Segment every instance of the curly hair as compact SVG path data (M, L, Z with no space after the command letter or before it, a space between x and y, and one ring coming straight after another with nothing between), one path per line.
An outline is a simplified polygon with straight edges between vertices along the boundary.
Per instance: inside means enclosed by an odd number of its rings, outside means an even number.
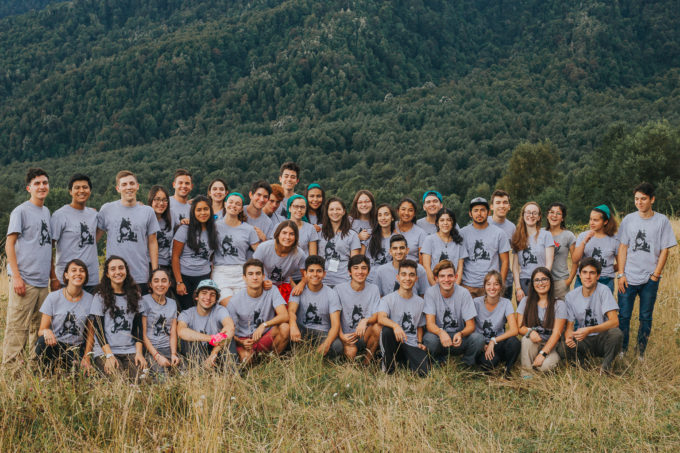
M104 262L104 271L102 279L96 290L96 294L100 295L103 301L104 309L104 313L109 312L113 317L113 312L115 305L115 293L108 273L108 269L111 262L115 260L121 260L125 267L126 275L123 284L123 293L127 302L127 309L128 313L137 313L139 310L139 304L141 297L141 292L139 287L134 281L130 273L128 264L124 259L116 255L112 255Z

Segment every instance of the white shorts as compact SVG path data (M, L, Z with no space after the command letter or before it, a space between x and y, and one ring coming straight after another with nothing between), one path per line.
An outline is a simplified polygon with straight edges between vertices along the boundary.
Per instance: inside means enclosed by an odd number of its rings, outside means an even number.
M222 299L233 296L238 291L246 287L243 277L243 265L223 265L221 266L214 266L212 274L212 278L216 283L220 289L220 298Z

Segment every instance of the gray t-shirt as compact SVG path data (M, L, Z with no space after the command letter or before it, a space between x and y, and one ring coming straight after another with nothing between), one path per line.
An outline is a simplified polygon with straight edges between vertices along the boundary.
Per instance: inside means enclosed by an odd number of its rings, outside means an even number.
M578 287L571 291L566 295L565 300L567 307L567 318L569 322L574 322L574 330L584 327L596 326L601 324L607 320L606 313L613 310L619 311L618 305L610 289L605 285L598 282L595 291L587 298L583 296L583 287ZM597 333L591 333L589 336L597 335Z
M56 241L56 258L55 271L59 282L63 285L63 274L66 264L73 259L80 259L86 264L88 271L88 280L86 285L93 286L99 283L99 265L96 241L97 213L95 209L87 207L82 210L76 209L67 204L52 214L51 223L52 240Z
M422 246L424 241L428 234L421 228L418 225L414 224L410 230L406 232L403 232L399 229L398 222L395 225L395 232L404 236L407 242L407 246L409 249L408 258L413 260L417 262L419 261L419 250Z
M236 292L229 301L228 308L230 315L234 322L235 326L235 335L239 337L251 337L258 326L264 322L271 321L276 315L275 308L286 303L277 288L272 288L269 290L263 290L262 294L257 298L253 298L248 295L247 289L242 289Z
M361 245L357 233L350 229L347 234L343 236L339 231L329 240L325 239L322 234L319 234L318 255L325 257L325 268L327 273L324 279L324 284L335 286L336 285L350 280L348 269L348 263L352 250L361 250ZM334 262L338 262L337 263L334 271L332 267Z
M173 229L172 225L166 226L165 220L161 218L157 219L159 226L159 231L157 232L158 254L158 258L159 266L170 266L171 264L172 247L173 233Z
M392 262L392 258L389 252L389 248L390 244L389 242L392 235L390 237L382 238L381 243L381 247L376 256L373 256L370 251L368 243L366 247L365 255L369 258L370 264L370 269L371 269L366 281L369 283L375 283L376 276L378 267L385 264Z
M463 330L467 321L476 317L477 313L472 297L467 289L458 285L454 285L454 292L450 297L446 298L442 295L440 287L438 284L429 288L425 294L424 314L435 315L435 321L437 326L445 330L449 335L453 335Z
M329 331L331 326L330 315L342 309L338 296L334 289L324 284L318 292L311 291L307 285L299 296L290 296L289 303L298 303L297 314L297 323L307 328L327 332Z
M381 296L384 296L398 290L400 286L396 279L398 271L394 266L394 262L390 262L377 268L375 274L375 284L379 288ZM430 286L427 278L427 274L423 266L418 263L417 272L417 280L413 288L414 293L421 296L424 295L427 290Z
M614 263L617 257L619 247L620 243L618 238L615 234L614 236L606 236L602 238L598 238L594 236L585 244L583 257L591 257L597 260L603 268L600 276L614 278L615 276ZM585 241L588 231L580 233L576 241L576 247L580 246Z
M481 296L473 299L477 313L475 320L476 327L475 331L483 335L487 341L494 337L499 336L505 333L505 325L508 317L514 314L514 308L510 300L501 297L493 311L486 310L485 301L485 296Z
M398 294L397 290L383 297L380 301L377 311L386 313L389 319L401 326L407 337L406 344L417 348L418 341L417 328L426 326L426 319L423 311L425 302L422 298L414 294L410 299L405 299Z
M105 338L111 349L113 354L133 354L136 352L135 345L137 341L132 335L132 328L134 319L136 312L129 313L127 307L127 298L123 295L115 295L115 302L113 310L113 315L109 309L104 314L104 307L103 300L100 294L95 294L92 301L89 315L105 317L103 323ZM104 354L96 334L95 336L94 355L98 357Z
M275 230L274 225L271 219L265 214L261 212L260 216L256 218L248 215L247 209L249 206L248 204L244 209L244 213L246 214L247 218L246 222L252 226L259 228L265 235L267 239L272 239Z
M341 319L341 327L344 334L350 333L355 331L358 324L363 318L368 318L374 314L377 309L380 299L379 289L374 284L366 283L363 291L355 291L351 286L351 282L346 282L338 285L334 288L338 296L342 308Z
M299 229L299 236L298 245L303 251L309 257L309 244L316 241L318 246L319 235L313 225L304 221ZM299 270L295 271L292 276L295 281L301 280L302 276Z
M543 323L545 318L546 308L538 306L538 314L539 324L535 326L528 326L538 333L542 339L542 340L547 341L552 334L554 326L543 327ZM568 315L566 303L560 299L555 302L555 314L554 319L568 319ZM528 297L524 297L517 308L517 314L521 314L523 317Z
M295 272L304 269L305 260L307 256L300 247L283 257L279 256L275 250L275 240L269 240L260 244L252 257L261 260L264 264L266 277L275 284L288 283L290 278Z
M351 229L357 233L357 234L361 232L362 230L366 230L369 234L372 232L372 228L369 221L360 219L351 219Z
M227 308L219 304L216 304L205 317L198 314L197 307L191 307L190 309L184 310L178 315L178 322L183 322L192 330L208 335L213 335L221 332L223 328L223 324L222 321L227 318L232 318ZM206 346L209 342L203 342Z
M512 237L516 231L516 227L514 223L506 219L503 223L496 223L491 216L488 219L489 224L495 226L499 228L506 234L508 242L509 249L511 249L511 243ZM511 267L512 267L509 261L508 274L506 280L506 287L511 287L513 283L513 275Z
M317 215L313 214L309 214L307 215L309 222L313 225L321 225L321 218L317 217Z
M537 238L531 234L527 240L527 248L516 253L518 258L520 270L520 279L530 279L533 271L538 267L546 266L546 248L554 248L554 242L551 234L545 230L540 229Z
M247 259L247 252L253 245L258 243L259 239L255 230L252 226L246 223L242 223L235 227L229 226L222 220L217 222L218 248L215 253L214 262L215 266L236 265L242 265Z
M427 236L421 249L421 253L425 255L426 254L431 256L431 270L442 260L449 260L458 268L458 260L468 258L467 251L462 243L458 244L452 241L446 242L442 241L440 237L436 234Z
M619 238L621 243L628 246L626 263L624 272L628 283L634 285L640 285L646 283L655 269L662 250L676 246L677 244L670 222L665 215L655 212L653 216L647 219L642 218L635 211L624 218L619 228Z
M136 283L145 284L149 276L150 258L148 246L148 236L158 233L159 227L155 212L151 207L137 204L131 207L123 206L120 200L102 205L97 217L98 223L97 227L107 233L106 254L107 258L113 255L119 256L127 262L131 275Z
M423 217L423 218L417 220L416 225L418 226L428 235L436 234L437 230L437 229L436 225L427 221L427 217Z
M493 225L488 225L486 228L478 230L471 224L461 228L461 234L468 256L464 262L464 266L462 283L467 286L478 288L482 287L484 278L489 271L493 270L500 271L500 254L510 251L510 244L506 234L499 228Z
M566 280L569 276L568 257L571 246L575 244L576 239L573 233L567 229L557 235L553 235L553 239L555 246L554 259L551 271L555 280Z
M50 275L52 252L52 238L50 226L50 213L47 207L39 207L27 200L15 208L10 215L7 235L18 234L15 246L16 257L20 275L26 284L43 288L48 286ZM12 271L8 263L7 268L11 277Z
M189 228L188 225L180 225L175 234L173 239L184 244L182 252L179 259L181 274L189 276L201 276L211 273L211 260L213 252L209 247L209 241L207 229L200 232L199 246L197 250L192 249L187 243L187 237Z
M156 302L150 294L143 296L141 304L143 316L147 317L146 324L146 333L152 345L156 348L170 348L170 335L173 320L177 318L177 304L173 299L166 297L166 302L162 305Z
M43 303L40 312L51 317L51 329L59 342L75 345L80 344L85 340L84 334L87 321L90 312L93 296L83 290L81 299L75 303L67 300L62 289L48 294Z
M172 195L169 199L169 207L172 221L174 226L178 226L183 219L190 219L191 203L182 203L178 201Z

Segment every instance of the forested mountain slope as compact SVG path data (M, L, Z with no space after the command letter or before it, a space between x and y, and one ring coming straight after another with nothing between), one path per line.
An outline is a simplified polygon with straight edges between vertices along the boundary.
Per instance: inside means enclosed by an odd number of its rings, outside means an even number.
M273 178L280 163L292 158L304 165L303 181L317 180L346 198L360 186L373 189L387 202L405 191L414 194L429 186L450 194L449 203L455 207L473 194L488 192L503 174L515 145L549 139L562 160L551 194L566 199L610 131L625 126L629 133L651 121L666 119L671 136L677 130L680 101L680 9L677 1L560 2L556 1L306 1L78 0L0 19L0 160L5 164L0 174L10 182L9 193L21 187L22 172L30 162L38 162L52 172L55 185L63 184L76 165L97 176L96 202L111 197L112 175L124 166L139 172L145 185L166 183L178 164L195 170L200 191L206 179L220 174L239 189L259 175ZM589 203L580 192L575 202Z

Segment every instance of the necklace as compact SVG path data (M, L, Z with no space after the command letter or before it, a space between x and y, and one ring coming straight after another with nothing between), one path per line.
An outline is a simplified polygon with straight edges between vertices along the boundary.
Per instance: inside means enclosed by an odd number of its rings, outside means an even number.
M82 296L83 290L82 292L82 288L79 293L75 295L73 295L69 292L68 287L68 286L64 288L64 290L68 300L75 302L79 301Z

